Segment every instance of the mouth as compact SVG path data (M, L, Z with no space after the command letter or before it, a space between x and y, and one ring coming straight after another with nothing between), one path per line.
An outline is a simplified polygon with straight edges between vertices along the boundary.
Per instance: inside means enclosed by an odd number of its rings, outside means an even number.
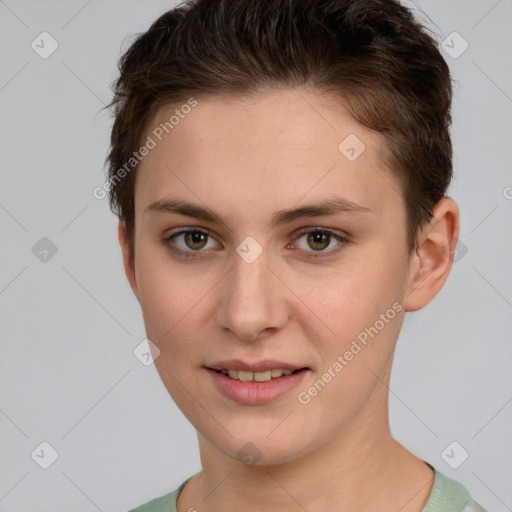
M236 360L230 360L217 363L211 367L205 367L212 379L218 392L231 401L246 405L263 405L281 398L286 399L294 389L303 383L311 371L310 367L302 367L278 361L263 361L251 364Z
M296 373L302 370L306 370L308 368L301 368L293 370L291 369L274 368L269 370L252 372L252 371L229 369L213 370L234 380L239 380L243 382L266 382L288 376Z

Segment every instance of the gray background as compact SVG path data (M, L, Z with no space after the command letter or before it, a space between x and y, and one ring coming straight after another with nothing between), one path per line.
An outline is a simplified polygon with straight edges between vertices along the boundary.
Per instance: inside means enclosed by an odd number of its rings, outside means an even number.
M102 108L111 98L109 86L115 75L120 48L126 48L132 34L145 30L154 19L175 4L168 1L56 1L0 0L0 129L1 153L0 221L1 225L0 280L1 350L0 365L0 511L122 511L171 490L200 468L195 432L166 393L153 366L144 366L132 352L145 336L140 309L124 277L116 234L117 221L108 208L107 199L95 200L91 191L104 183L103 163L108 147L111 118ZM490 512L512 510L512 351L511 342L512 314L511 230L512 196L512 0L430 1L407 2L435 32L440 44L446 37L454 53L461 50L461 41L450 34L456 30L470 46L456 59L444 53L458 83L454 105L455 180L450 191L461 207L461 245L450 279L435 301L420 312L408 315L400 338L390 388L390 415L393 434L408 448L451 477L461 481ZM470 455L458 469L452 469L440 454L454 440ZM60 45L53 54L44 60L30 46L46 30ZM59 456L47 470L39 467L52 456L40 442L50 442ZM44 256L48 243L49 238L58 252ZM456 445L451 461L461 457L461 448Z

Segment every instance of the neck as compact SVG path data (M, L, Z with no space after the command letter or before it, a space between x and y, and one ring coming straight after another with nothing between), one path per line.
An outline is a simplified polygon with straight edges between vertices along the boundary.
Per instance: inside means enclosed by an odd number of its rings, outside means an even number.
M295 512L301 508L310 512L329 509L334 510L348 510L352 512L394 510L405 512L420 512L428 498L433 482L433 474L431 469L391 437L387 416L387 402L385 405L386 414L380 416L384 421L376 422L375 418L360 418L356 427L348 427L343 432L313 451L287 462L263 466L243 464L233 460L217 450L205 437L198 433L201 457L202 471L190 480L180 494L178 502L178 512L186 511L192 508L202 512L258 511L264 509L274 509L283 512Z

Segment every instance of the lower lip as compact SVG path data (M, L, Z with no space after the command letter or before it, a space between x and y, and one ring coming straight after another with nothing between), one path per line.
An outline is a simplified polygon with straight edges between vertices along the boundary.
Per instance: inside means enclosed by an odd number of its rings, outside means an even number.
M253 405L265 404L277 399L289 392L300 384L309 370L303 369L287 376L283 376L266 382L246 382L231 378L221 373L211 369L207 369L214 381L219 391L228 398L240 404Z

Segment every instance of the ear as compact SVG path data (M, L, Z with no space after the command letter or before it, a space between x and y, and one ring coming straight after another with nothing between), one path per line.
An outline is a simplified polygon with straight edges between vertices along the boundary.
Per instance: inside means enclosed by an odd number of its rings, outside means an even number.
M124 221L119 218L118 231L118 239L121 247L122 253L123 262L125 273L131 288L140 303L139 295L139 291L136 276L134 262L130 254L128 239L127 235L126 228Z
M446 197L437 203L433 210L434 215L429 223L422 227L418 237L418 247L410 259L409 276L407 291L403 302L405 311L416 311L428 304L438 293L446 281L452 266L457 241L459 234L459 210L457 204L451 199Z

